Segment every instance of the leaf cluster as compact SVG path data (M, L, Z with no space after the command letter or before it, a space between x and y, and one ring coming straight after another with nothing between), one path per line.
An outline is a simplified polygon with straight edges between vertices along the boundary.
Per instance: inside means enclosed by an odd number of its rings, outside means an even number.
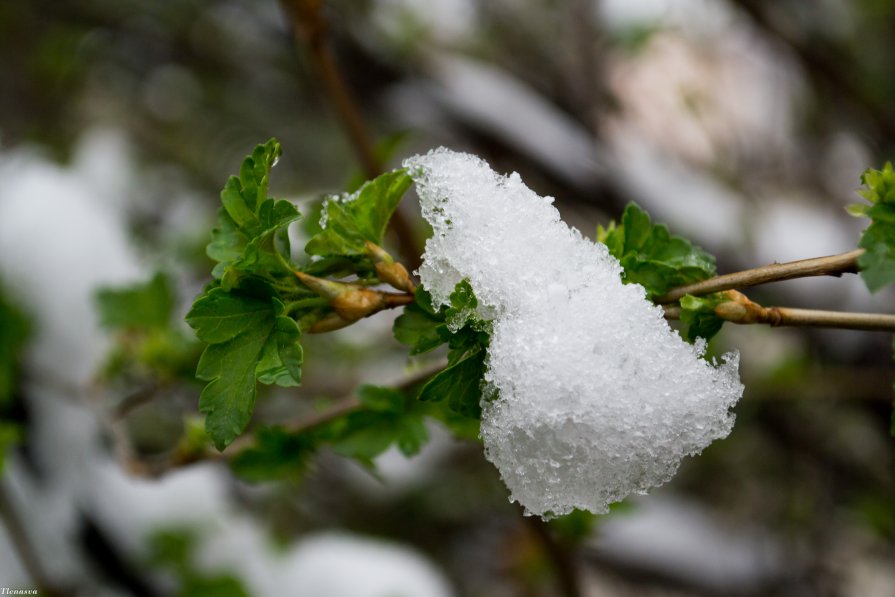
M107 378L122 376L152 376L163 381L174 379L191 380L200 351L199 344L181 330L174 317L176 298L172 281L168 275L160 271L147 281L121 287L105 287L98 290L94 297L101 325L117 335L118 343L107 358L104 373Z
M612 255L617 258L624 269L624 282L641 284L647 292L647 297L651 299L661 295L675 287L700 281L714 276L716 272L714 257L682 236L672 235L664 224L653 224L647 212L632 202L627 205L618 224L613 221L605 228L598 226L596 240L606 245Z
M406 457L416 454L429 437L424 421L426 407L406 392L392 388L364 385L356 392L361 408L301 432L291 432L281 427L274 426L261 429L256 433L254 446L239 453L230 464L237 475L249 481L257 481L295 477L305 470L314 454L325 447L342 456L354 459L372 469L372 460L394 444Z
M869 169L862 174L861 181L864 186L859 192L870 204L852 204L846 208L851 215L871 218L871 223L863 232L858 245L866 251L858 260L861 276L870 291L875 292L895 281L895 172L891 163L886 163L881 170Z
M312 258L301 264L293 261L288 233L289 225L302 216L290 201L268 197L270 172L283 152L277 140L273 139L259 146L244 160L238 176L231 177L222 191L218 222L206 251L216 263L212 272L213 280L194 303L185 320L207 346L198 363L195 376L208 382L200 396L199 409L206 417L206 432L220 451L245 430L251 418L257 393L257 383L287 387L300 385L303 360L301 338L304 333L337 329L373 311L363 305L380 295L355 284L323 280L323 276L341 278L349 276L364 284L377 284L381 272L392 273L396 266L380 247L389 219L411 181L403 169L388 173L362 185L354 194L329 199L324 206L321 227L304 248Z

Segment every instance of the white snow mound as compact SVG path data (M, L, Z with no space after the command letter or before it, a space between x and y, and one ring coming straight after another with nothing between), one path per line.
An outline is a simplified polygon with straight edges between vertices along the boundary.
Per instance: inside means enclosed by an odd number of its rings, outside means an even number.
M697 454L714 440L728 436L734 422L730 409L742 395L737 353L726 354L722 365L715 367L701 358L705 343L690 346L666 324L662 310L646 300L642 286L621 284L622 268L604 245L590 241L562 222L551 197L541 197L525 186L517 173L502 177L477 157L441 148L405 161L415 181L424 216L435 231L427 243L419 274L435 305L448 304L453 287L466 277L479 298L479 316L494 321L485 380L499 391L499 399L483 403L481 431L487 457L499 470L514 499L530 513L552 518L578 508L604 514L611 503L662 484L674 475L683 456Z

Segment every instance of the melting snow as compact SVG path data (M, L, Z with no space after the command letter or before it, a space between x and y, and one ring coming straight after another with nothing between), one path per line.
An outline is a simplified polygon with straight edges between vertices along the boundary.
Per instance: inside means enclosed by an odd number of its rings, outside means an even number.
M487 457L495 464L512 495L531 514L557 517L579 507L597 513L607 512L609 504L664 483L674 475L683 456L695 454L731 431L734 418L729 411L742 394L737 353L726 354L722 365L714 366L700 358L705 345L690 346L665 323L662 310L646 300L642 286L621 284L621 267L602 244L593 243L562 222L550 198L541 197L526 187L516 173L500 176L478 157L441 149L405 161L417 184L424 216L434 228L419 273L435 304L447 304L455 284L467 277L479 300L479 317L495 320L485 381L499 391L499 399L483 404L481 431Z

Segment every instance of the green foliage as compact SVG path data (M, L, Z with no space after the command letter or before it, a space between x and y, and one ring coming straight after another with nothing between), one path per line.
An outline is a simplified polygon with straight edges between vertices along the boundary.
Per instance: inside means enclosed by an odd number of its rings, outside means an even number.
M221 194L222 207L206 253L218 263L212 273L215 281L198 297L186 319L202 341L208 344L197 366L196 377L209 382L200 396L200 411L206 415L206 430L217 449L223 449L245 430L251 418L256 398L256 382L287 387L300 384L303 355L300 342L303 331L325 331L349 324L355 317L343 318L343 313L363 314L364 305L349 304L332 288L343 288L347 293L353 287L296 275L349 277L370 280L377 276L377 265L387 273L391 271L379 262L392 260L379 246L395 208L412 181L403 169L388 173L362 185L353 195L325 202L322 218L327 226L317 231L308 243L306 252L319 258L302 265L292 262L287 227L301 216L291 203L267 197L270 172L282 152L279 143L273 139L258 147L244 160L238 176L230 177ZM262 450L275 451L275 445L264 445ZM376 244L376 254L372 253L368 243ZM273 443L274 435L265 440Z
M710 278L716 274L714 257L682 237L670 234L665 224L653 224L648 214L634 203L629 203L624 211L619 225L612 221L606 229L599 225L596 239L607 246L611 254L617 258L624 269L624 283L640 283L647 291L648 298L654 298L663 294L672 288Z
M22 438L22 429L16 424L3 420L4 415L12 404L19 381L22 354L30 335L31 325L29 320L20 309L7 298L0 284L0 475L5 467L6 455L9 449L20 442Z
M22 441L22 430L18 425L0 420L0 475L4 474L6 455L10 448L18 444Z
M875 292L887 285L895 282L895 173L891 163L886 163L882 170L869 169L861 176L861 181L865 188L858 192L870 203L849 205L847 209L851 215L868 217L872 222L862 234L858 245L866 251L858 260L863 280L871 292Z
M394 323L393 332L397 340L411 347L411 355L430 351L445 343L448 345L448 367L430 379L420 391L419 400L426 402L445 402L451 410L465 417L481 418L482 382L485 370L485 356L490 337L490 323L479 319L475 313L478 303L472 288L467 280L462 280L451 295L449 306L442 306L437 312L432 305L430 295L421 288L417 290L415 302L405 307L404 312Z
M413 181L404 169L399 169L380 176L364 184L352 195L329 198L325 203L322 222L326 223L321 231L309 240L305 248L306 252L311 255L327 256L338 255L355 255L362 256L367 254L365 243L368 241L381 246L387 225L397 205Z
M680 320L687 325L684 335L685 339L691 343L700 337L708 341L719 332L725 320L717 316L714 311L717 306L727 300L720 292L708 295L698 296L686 295L680 299L681 313Z
M18 382L21 360L21 356L31 331L31 325L25 314L5 296L2 285L0 285L0 409L8 406L12 399Z
M264 428L257 432L255 445L241 452L230 464L234 472L243 479L254 482L275 479L295 478L305 470L312 455L325 446L338 454L358 461L368 467L372 467L372 460L394 444L406 456L416 455L428 438L424 417L427 407L405 392L392 388L364 385L358 389L359 408L322 424L297 432L291 432L279 427Z
M107 359L104 375L111 377L126 373L150 374L160 379L186 378L191 380L199 355L199 344L183 333L173 320L173 316L176 299L172 283L165 273L159 272L146 282L123 287L108 287L99 289L95 295L95 302L101 324L111 331L117 332L121 339Z
M230 463L231 468L236 475L250 482L297 477L305 468L317 447L317 440L312 434L290 433L279 427L260 428L255 434L256 444L240 452Z
M180 584L180 590L175 594L179 597L248 597L248 593L239 578L226 573L211 574L197 570L194 564L192 555L196 544L196 537L189 531L177 529L162 529L149 536L149 563L155 567L167 569L174 573Z
M159 272L148 282L121 288L103 288L97 292L95 298L101 324L108 328L165 328L171 319L175 298L169 279L164 273Z
M199 410L206 415L206 430L219 450L223 449L245 430L251 417L256 395L256 380L285 387L299 385L301 377L302 351L299 341L301 333L296 322L285 315L283 304L276 298L262 298L213 288L195 302L187 318L189 325L195 329L200 340L209 344L199 361L196 377L209 382L200 396Z

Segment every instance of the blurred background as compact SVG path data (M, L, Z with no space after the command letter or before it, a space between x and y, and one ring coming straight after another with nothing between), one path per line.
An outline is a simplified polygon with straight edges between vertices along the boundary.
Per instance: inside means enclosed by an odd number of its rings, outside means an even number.
M390 449L369 468L322 450L301 472L276 482L247 484L220 463L148 468L192 436L200 385L191 379L200 349L181 320L211 271L204 253L222 185L256 144L276 135L286 152L272 176L273 195L294 200L313 225L323 193L340 191L410 155L442 145L480 155L501 172L517 171L538 194L554 196L564 219L590 237L632 200L717 256L719 272L852 250L865 223L846 215L863 171L895 157L895 3L891 0L723 0L326 0L244 0L143 2L132 0L0 2L0 447L6 447L0 490L0 586L60 595L540 596L549 595L895 595L895 444L889 435L893 374L890 334L726 326L710 350L739 349L746 390L732 435L685 462L674 481L599 518L579 513L548 524L522 518L476 440L459 440L433 422L428 445L410 460ZM363 383L394 383L426 361L409 361L390 333L394 313L385 313L340 332L305 340L306 372L302 388L261 393L254 421L275 422L316 409ZM761 304L892 313L892 291L870 295L857 276L778 283L748 293ZM152 326L134 326L99 311L98 291L149 282L159 315ZM410 232L391 244L411 264L427 234L411 196L400 206ZM297 255L307 228L299 222L292 234Z

